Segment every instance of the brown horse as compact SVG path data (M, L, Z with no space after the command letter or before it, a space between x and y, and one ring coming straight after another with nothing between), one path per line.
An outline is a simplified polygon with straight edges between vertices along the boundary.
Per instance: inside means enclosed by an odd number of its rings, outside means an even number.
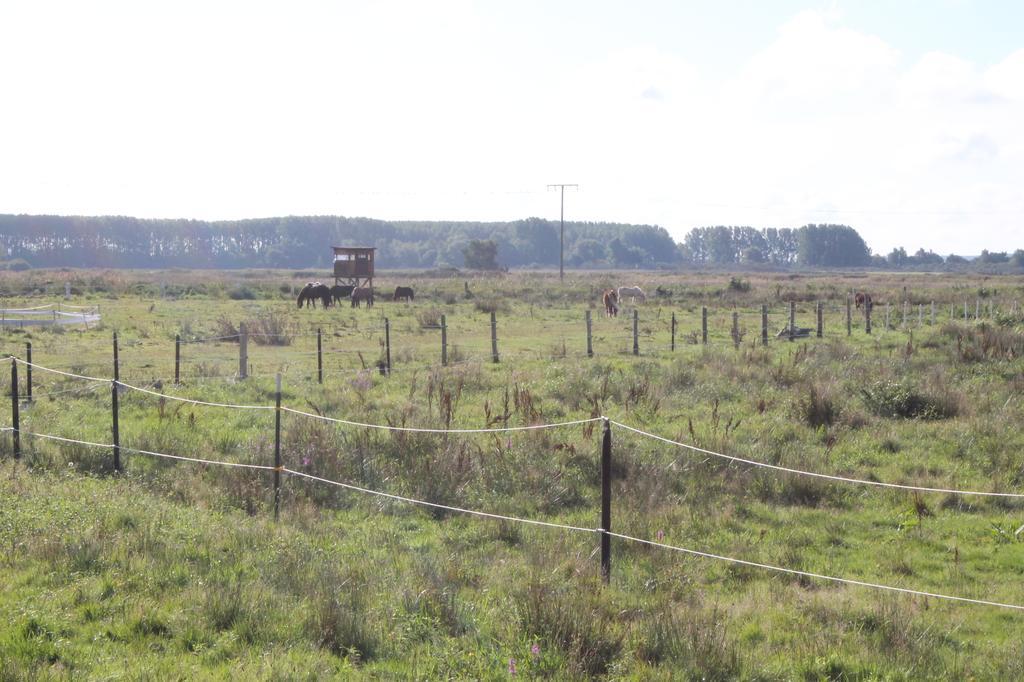
M350 285L335 285L330 288L332 300L335 304L340 303L342 299L348 299L351 295L352 291L354 287Z
M618 295L615 289L608 289L603 294L603 301L605 308L605 314L609 317L616 317L618 312Z
M404 300L411 303L414 299L414 290L410 287L402 286L398 286L395 290L393 298L394 301Z
M351 296L351 307L360 307L361 302L366 302L367 307L372 307L374 300L373 292L372 288L366 287L358 287L353 290Z
M868 309L873 308L873 303L870 294L858 292L854 295L855 306L858 310L863 306Z

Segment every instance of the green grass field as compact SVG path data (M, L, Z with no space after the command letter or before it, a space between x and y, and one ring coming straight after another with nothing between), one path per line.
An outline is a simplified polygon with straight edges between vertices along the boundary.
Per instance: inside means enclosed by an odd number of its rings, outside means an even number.
M121 381L159 393L217 403L271 406L279 372L284 406L303 412L380 425L462 429L540 424L602 417L709 451L796 469L899 484L987 492L1024 492L1024 278L867 274L571 274L564 285L547 273L466 279L387 274L377 289L411 283L418 295L413 305L381 301L372 309L297 310L293 295L316 272L54 272L0 273L4 308L56 303L70 280L75 305L100 305L102 325L3 330L2 351L24 359L28 341L37 365L105 380L93 382L33 369L33 401L20 404L22 460L14 462L12 433L0 435L0 678L506 679L512 677L564 679L1012 679L1024 676L1024 612L831 583L613 538L611 582L602 584L598 534L484 518L375 496L285 474L278 523L273 520L273 472L156 458L131 449L243 464L273 465L275 412L203 406L131 390L119 394L123 473L113 473L111 449L39 438L38 433L103 444L111 443L112 332L118 333ZM1024 504L1021 499L913 492L828 481L730 462L613 427L612 530L637 538L774 566L954 596L1024 605ZM600 526L600 423L505 433L412 433L353 427L287 412L281 416L283 465L304 474L436 504L589 529ZM650 299L637 307L639 356L632 353L632 305L614 320L603 317L599 291L614 283L643 285ZM813 328L816 303L824 307L824 338L777 339L792 300L797 303L797 325ZM858 312L847 335L845 301L850 290L869 290L876 300L871 336ZM239 343L230 337L242 321L250 331L248 379L239 379ZM385 316L391 329L392 374L381 376ZM491 362L490 311L496 315L500 363ZM760 342L760 305L769 305L770 344ZM181 336L181 386L174 386L174 335ZM323 330L323 384L317 381L316 329ZM441 367L441 315L447 323L449 367ZM592 311L594 357L587 357L585 313ZM701 344L701 306L709 308L709 344ZM672 314L677 320L676 350L670 350ZM10 370L3 369L0 385L10 395Z

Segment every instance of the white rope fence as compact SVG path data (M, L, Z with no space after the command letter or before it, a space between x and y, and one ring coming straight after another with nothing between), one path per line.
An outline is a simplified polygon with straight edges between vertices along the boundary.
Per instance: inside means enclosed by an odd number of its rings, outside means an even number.
M492 513L436 503L374 490L324 478L287 468L203 459L122 447L122 451L187 462L271 471L279 471L296 477L394 501L496 520L568 531L605 535L623 540L704 558L776 572L848 585L963 603L1024 611L1023 605L951 595L828 575L735 558L644 539L599 528L591 528ZM115 447L111 444L105 444L19 430L19 434L37 438L101 448ZM14 431L13 427L3 427L0 432Z
M632 427L614 420L609 420L615 425L623 429L657 441L726 460L751 466L765 468L796 475L812 477L846 483L923 492L978 496L984 496L1008 498L1024 498L1024 493L1012 493L951 489L891 483L832 475L791 468L719 453L699 447L676 441Z

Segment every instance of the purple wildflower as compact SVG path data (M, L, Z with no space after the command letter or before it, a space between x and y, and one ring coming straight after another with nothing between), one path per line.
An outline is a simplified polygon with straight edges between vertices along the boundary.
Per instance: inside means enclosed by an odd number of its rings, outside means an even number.
M658 542L662 542L664 539L665 535L664 531L659 529L656 534L656 538Z
M516 675L516 662L514 658L510 658L509 663L508 670L510 675Z
M304 467L308 467L311 463L311 458L307 456L302 458L302 464Z
M534 658L539 658L541 652L540 647L538 643L533 643L530 650Z

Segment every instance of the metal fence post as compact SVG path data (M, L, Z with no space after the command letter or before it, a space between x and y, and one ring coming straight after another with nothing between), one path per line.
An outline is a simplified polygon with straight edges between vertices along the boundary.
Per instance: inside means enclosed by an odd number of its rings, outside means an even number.
M19 405L18 384L17 361L12 355L11 360L11 388L12 410L12 431L14 455L14 459L18 461L21 457L20 436L20 420Z
M174 364L175 368L174 381L175 385L180 385L180 334L176 334L175 339Z
M112 446L114 470L119 473L122 470L120 456L119 413L119 355L117 333L113 333L113 355L114 377L111 385L112 393L112 399L111 403L112 411L112 425L113 447Z
M768 308L767 304L762 304L761 309L761 339L763 347L768 345Z
M632 326L633 342L633 355L639 355L638 334L638 310L634 307L633 314L633 322Z
M493 363L498 363L499 361L496 314L495 311L491 311L490 316L491 333L492 359Z
M586 330L587 354L588 357L593 357L592 334L592 322L591 311L587 310L585 314Z
M282 465L281 462L281 375L279 372L276 376L275 411L275 434L274 457L274 520L279 521L280 493L280 486Z
M389 319L385 317L384 319L385 329L385 339L386 361L388 376L391 372L391 355L390 332L390 328Z
M671 331L670 350L674 352L675 351L676 329L677 322L676 321L676 315L673 310L671 317Z
M248 337L247 327L245 322L240 322L239 327L239 376L243 379L247 378L248 374L248 359L247 355Z
M793 341L795 337L795 301L790 301L789 310L789 340Z
M323 371L322 348L322 330L318 326L317 333L317 369L318 383L323 384Z
M610 534L611 528L611 474L612 440L610 421L606 418L604 422L604 430L602 447L601 470L602 493L601 514L601 571L603 580L606 584L610 582L611 560Z
M443 313L441 316L441 343L442 365L447 367L447 332L446 317Z
M27 361L26 368L26 398L28 402L32 402L33 398L33 387L32 364L32 346L31 342L26 342L26 357Z
M702 306L701 312L702 336L701 334L702 341L702 345L707 345L708 341L708 312L706 306Z
M851 298L848 294L846 301L846 317L847 335L850 336L852 335L852 305Z

